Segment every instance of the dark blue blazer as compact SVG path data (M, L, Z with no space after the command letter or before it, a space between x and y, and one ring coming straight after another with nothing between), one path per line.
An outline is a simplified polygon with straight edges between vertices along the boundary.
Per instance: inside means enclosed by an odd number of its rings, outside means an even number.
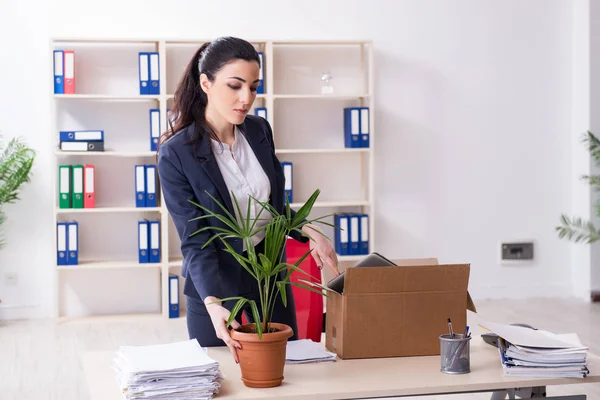
M202 210L188 201L192 200L217 213L224 213L217 204L207 195L205 190L225 205L231 214L235 215L230 195L212 151L209 135L202 136L196 147L191 142L195 127L195 123L179 132L161 145L158 152L158 174L164 200L180 237L183 256L182 274L185 278L184 294L203 300L207 295L222 298L248 293L256 283L248 273L230 254L223 250L224 246L220 239L214 240L210 245L203 249L204 244L217 232L212 230L189 236L207 224L206 219L189 221L204 214ZM270 204L282 214L284 211L284 174L280 162L276 156L271 126L263 117L248 115L243 123L237 126L248 141L270 181L271 189ZM242 240L230 238L229 242L236 251L241 254L243 250ZM294 239L304 242L308 241L307 237L294 232L290 234ZM209 223L213 226L223 226L221 222L211 217Z

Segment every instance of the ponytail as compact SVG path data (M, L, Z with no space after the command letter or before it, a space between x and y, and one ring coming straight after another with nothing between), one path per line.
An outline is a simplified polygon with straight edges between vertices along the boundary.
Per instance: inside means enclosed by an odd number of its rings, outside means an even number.
M169 127L162 135L160 142L162 144L178 132L184 128L195 122L197 132L206 125L205 118L205 113L207 102L207 95L200 89L200 74L199 65L204 52L211 42L206 42L196 52L187 66L179 82L176 90L174 94L174 102L167 119L167 123Z
M167 121L169 128L161 136L159 146L180 131L195 122L195 130L192 141L195 146L206 133L215 140L220 141L216 135L207 123L205 114L208 101L208 97L200 86L200 75L205 74L210 81L214 81L215 75L224 65L233 60L240 59L248 61L255 61L261 63L257 52L253 45L242 39L231 37L221 37L211 42L207 42L200 46L188 64L174 93L174 101L170 116L168 116ZM172 117L175 123L173 126Z

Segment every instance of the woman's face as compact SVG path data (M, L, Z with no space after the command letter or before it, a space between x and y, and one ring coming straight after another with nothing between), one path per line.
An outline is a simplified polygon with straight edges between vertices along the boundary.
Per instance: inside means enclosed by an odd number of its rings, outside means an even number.
M256 89L259 83L259 67L256 61L235 60L225 65L216 75L214 82L210 82L204 74L201 75L201 87L207 93L209 106L220 114L224 119L233 124L239 124L243 122L253 103L256 97Z

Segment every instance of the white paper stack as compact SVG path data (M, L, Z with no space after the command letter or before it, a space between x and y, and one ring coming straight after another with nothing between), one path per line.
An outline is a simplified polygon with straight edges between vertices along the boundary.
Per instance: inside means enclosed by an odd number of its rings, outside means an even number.
M309 339L300 339L302 340L288 341L286 351L286 364L291 364L308 363L319 362L336 361L336 354L326 351L323 344L315 342Z
M143 346L121 346L114 361L113 367L119 385L127 399L193 399L210 400L218 391L222 377L218 363L209 357L195 339L166 344Z
M583 378L589 374L587 358L588 347L582 345L576 333L564 334L556 334L546 331L508 325L487 322L480 325L501 337L499 350L505 376L550 377Z

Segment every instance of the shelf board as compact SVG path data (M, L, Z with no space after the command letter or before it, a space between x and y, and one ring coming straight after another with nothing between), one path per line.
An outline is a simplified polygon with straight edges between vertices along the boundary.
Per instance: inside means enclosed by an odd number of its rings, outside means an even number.
M337 254L338 261L358 261L367 256L365 255L354 255L344 256Z
M56 211L57 214L84 213L124 213L147 212L158 212L162 211L160 207L137 207L131 206L129 207L107 207L85 208L57 208Z
M168 267L181 267L182 265L183 259L181 258L175 258L168 262Z
M267 94L258 94L257 93L256 98L266 98L267 96ZM172 99L174 98L174 94L167 94L166 97L168 99Z
M141 269L154 268L160 268L162 263L140 263L136 261L83 261L76 265L63 265L57 266L57 270L68 270L97 269L139 268Z
M317 46L321 45L326 46L337 46L360 45L370 44L373 42L369 40L337 40L333 41L327 40L320 40L308 41L300 40L296 41L292 40L279 40L277 41L273 41L273 46L295 46L300 45Z
M365 93L363 94L356 93L358 94L277 94L272 96L276 99L326 99L341 100L361 98L365 98L371 96Z
M151 313L105 314L85 316L77 316L71 317L63 316L58 318L58 322L62 324L67 323L84 324L91 323L124 322L139 321L142 319L157 320L163 318L163 314L159 312L155 312Z
M160 41L158 39L130 38L62 38L58 37L52 39L53 42L63 44L77 43L98 44L136 44L134 45L143 44L156 44Z
M367 200L355 200L353 201L318 201L314 203L313 208L339 207L369 206L371 203ZM300 208L305 203L296 202L289 204L293 208Z
M309 154L314 153L318 154L327 153L364 153L369 152L370 148L315 148L313 149L276 149L276 153L285 154Z
M125 151L66 151L56 150L55 155L59 156L76 155L80 155L98 157L116 157L127 158L148 157L152 157L156 156L156 152L150 151L129 152Z
M342 256L338 254L337 257L339 262L348 261L358 261L365 257L364 255L358 255ZM174 259L171 261L169 261L168 266L171 267L181 267L182 265L182 259Z
M159 100L161 95L139 95L125 96L121 95L99 94L54 94L54 99L69 99L92 100L132 101L140 101Z

